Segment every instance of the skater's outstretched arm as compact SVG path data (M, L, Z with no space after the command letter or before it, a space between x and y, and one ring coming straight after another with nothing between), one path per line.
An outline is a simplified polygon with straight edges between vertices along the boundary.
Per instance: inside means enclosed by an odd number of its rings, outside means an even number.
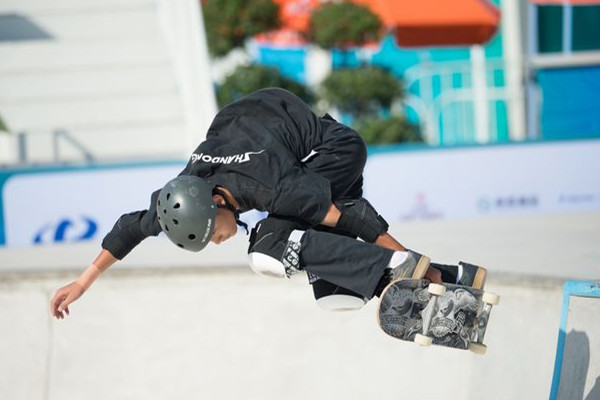
M51 315L58 319L62 319L70 313L69 305L81 297L83 294L104 271L105 271L118 260L108 251L103 249L92 264L81 274L77 280L57 290L51 302Z

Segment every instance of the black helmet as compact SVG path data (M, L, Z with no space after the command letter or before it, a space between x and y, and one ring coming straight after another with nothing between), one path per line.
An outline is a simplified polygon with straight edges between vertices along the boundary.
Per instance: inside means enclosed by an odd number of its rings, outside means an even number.
M202 179L196 176L180 176L168 182L160 192L158 197L157 206L158 221L163 231L172 242L184 249L197 252L203 249L209 242L213 233L217 207L212 199L212 186Z

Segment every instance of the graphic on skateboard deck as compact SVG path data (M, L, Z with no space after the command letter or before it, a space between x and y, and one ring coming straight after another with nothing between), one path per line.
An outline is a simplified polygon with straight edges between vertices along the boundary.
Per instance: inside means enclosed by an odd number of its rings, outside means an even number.
M499 297L475 288L446 283L440 284L431 284L428 280L420 279L401 279L389 284L382 294L378 312L378 321L382 330L390 336L407 341L413 341L422 345L428 345L432 344L461 349L469 349L479 354L484 354L486 349L483 340L492 306L498 304Z

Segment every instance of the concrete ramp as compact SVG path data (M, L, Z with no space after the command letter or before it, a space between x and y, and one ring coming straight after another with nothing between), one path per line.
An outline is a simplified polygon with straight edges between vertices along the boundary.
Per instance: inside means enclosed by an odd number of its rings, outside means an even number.
M51 320L49 313L49 300L56 289L75 278L77 273L12 274L0 272L0 333L0 399L15 400L200 399L223 400L391 400L408 399L431 400L527 400L547 398L552 376L557 324L560 318L562 281L505 277L491 272L486 288L502 297L500 305L493 310L485 340L488 346L488 353L482 357L469 352L438 347L423 347L394 339L381 332L375 320L377 301L372 301L358 312L330 313L321 311L316 304L305 276L299 275L290 280L269 279L254 275L246 268L192 268L183 270L173 267L160 270L130 270L117 268L106 273L71 309L71 317L61 321Z
M595 400L600 399L600 323L598 319L600 313L600 281L567 281L564 286L564 295L563 306L551 395L550 400Z

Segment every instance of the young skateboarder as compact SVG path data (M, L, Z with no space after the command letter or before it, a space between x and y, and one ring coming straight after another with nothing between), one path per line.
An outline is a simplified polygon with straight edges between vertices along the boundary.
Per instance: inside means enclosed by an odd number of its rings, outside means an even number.
M299 271L307 271L317 302L327 310L357 309L379 294L394 277L420 275L435 282L448 281L468 284L474 267L429 265L429 259L407 249L388 233L388 224L362 195L363 171L366 160L366 147L358 133L328 116L318 117L296 96L284 90L273 88L258 91L223 108L216 116L208 131L206 140L200 144L180 175L152 194L148 209L124 214L105 237L99 255L77 280L57 291L51 302L51 314L60 319L69 314L69 305L78 299L106 269L125 256L144 239L164 232L178 247L199 252L211 241L219 245L237 233L237 224L245 226L238 214L254 209L268 212L268 217L259 222L251 232L248 258L251 269L260 275L288 277Z

